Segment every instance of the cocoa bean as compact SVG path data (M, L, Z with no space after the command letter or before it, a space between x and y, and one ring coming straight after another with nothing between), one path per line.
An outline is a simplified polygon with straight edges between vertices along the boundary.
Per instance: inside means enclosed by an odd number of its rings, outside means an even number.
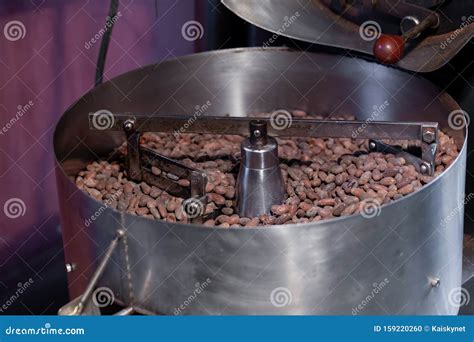
M281 205L275 205L271 207L271 210L273 214L277 215L281 215L286 213L289 211L290 207L288 204L283 204Z
M317 205L320 206L324 207L325 206L334 206L336 203L335 199L331 198L326 198L317 201Z
M315 222L337 216L351 215L358 212L360 200L374 198L385 204L414 192L430 182L450 165L459 153L453 139L439 131L439 143L435 163L436 167L434 176L421 175L403 158L395 155L378 152L365 153L367 141L362 139L355 140L344 138L278 138L280 157L285 159L280 166L286 185L287 200L272 207L270 213L254 218L239 217L235 212L235 194L236 174L234 170L240 157L241 136L200 134L182 134L178 137L163 133L143 133L140 143L166 156L180 160L184 165L205 171L209 179L205 189L208 201L203 212L208 215L222 214L215 219L206 220L205 226L236 227L240 226L251 227L261 225ZM130 180L125 165L118 162L95 161L89 164L76 176L76 185L92 197L113 208L150 219L162 219L170 222L183 221L189 222L183 210L182 203L184 199L170 195L165 190L144 182L136 183ZM407 148L412 142L397 140L388 143ZM296 117L317 117L297 110L292 113ZM178 185L188 188L190 184L188 179L178 179ZM155 175L161 175L163 171L153 166L150 171ZM126 144L117 149L119 154L126 154Z
M398 193L402 195L406 195L413 192L414 190L414 188L412 184L408 184L402 187L403 188L398 189Z

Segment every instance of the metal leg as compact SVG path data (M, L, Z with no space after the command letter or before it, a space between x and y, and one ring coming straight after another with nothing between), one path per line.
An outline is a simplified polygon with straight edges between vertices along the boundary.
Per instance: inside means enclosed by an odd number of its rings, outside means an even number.
M111 242L104 256L95 272L82 296L79 298L77 298L60 309L59 312L60 315L81 315L83 312L85 307L90 304L90 299L91 295L95 288L98 281L102 275L111 258L112 255L118 245L119 240L124 236L125 232L121 229L117 231L117 235Z
M135 313L135 309L132 307L128 307L121 310L114 314L114 315L119 316L124 316L133 315L131 314Z

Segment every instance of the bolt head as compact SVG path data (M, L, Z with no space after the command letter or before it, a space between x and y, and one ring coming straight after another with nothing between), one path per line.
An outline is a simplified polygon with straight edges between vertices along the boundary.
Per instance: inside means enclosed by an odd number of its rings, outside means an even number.
M372 141L370 142L369 143L369 148L370 150L374 150L376 147L376 143Z
M424 142L427 143L432 143L435 139L435 131L432 129L426 129L423 133L422 137Z
M124 129L127 131L129 131L133 129L135 125L135 122L132 120L126 120L123 125Z
M426 163L424 163L420 166L420 170L422 174L427 174L429 172L430 168Z
M261 136L261 131L259 130L255 130L254 132L254 136L258 138L259 137Z

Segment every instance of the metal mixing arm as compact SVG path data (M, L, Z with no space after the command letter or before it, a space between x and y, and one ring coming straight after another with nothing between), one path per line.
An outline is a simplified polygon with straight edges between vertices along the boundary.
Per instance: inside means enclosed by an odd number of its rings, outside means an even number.
M200 117L190 123L190 117L170 116L154 116L149 114L129 113L121 113L113 114L113 123L106 128L94 126L94 112L89 117L90 129L97 130L125 131L127 138L127 165L129 177L135 181L146 181L180 197L190 197L199 200L202 204L206 203L205 189L207 181L205 173L189 167L178 161L171 159L145 147L140 146L140 132L227 134L250 136L241 143L242 156L244 161L241 165L237 182L242 191L237 191L237 206L241 215L251 217L267 212L271 205L282 200L283 192L279 190L282 184L273 184L273 189L278 189L271 200L267 198L270 191L264 180L270 177L263 171L280 167L272 161L278 160L278 145L272 137L293 137L346 138L369 139L369 150L392 153L404 156L407 162L415 166L416 170L424 174L433 175L435 167L435 157L438 140L438 122L403 122L326 120L306 119L290 119L284 127L277 124L273 118L214 116ZM415 140L421 143L421 158L404 151L375 140ZM249 202L248 196L241 196L250 181L253 194L262 193L261 197ZM189 180L189 187L182 187L177 181L184 178ZM273 182L282 183L281 177L272 176ZM161 170L159 174L151 172L153 165ZM253 174L244 180L240 179L249 174Z
M417 170L425 174L434 174L434 160L438 138L438 122L417 122L357 121L335 120L297 119L292 118L290 124L283 128L278 126L272 118L213 116L201 117L189 124L190 117L178 116L154 116L149 114L129 113L114 114L114 122L106 130L117 131L126 131L128 144L130 176L136 179L140 178L139 156L138 149L140 132L152 132L173 133L178 132L186 126L185 133L224 134L249 135L249 129L250 123L257 121L266 123L268 135L275 137L288 137L295 136L304 137L343 138L403 140L420 140L422 152L421 158L416 158L413 163ZM89 114L90 128L94 130L98 129L93 123L93 113ZM188 175L199 176L186 166L184 166ZM156 155L161 156L155 152L146 151L146 156ZM193 195L200 194L196 190Z

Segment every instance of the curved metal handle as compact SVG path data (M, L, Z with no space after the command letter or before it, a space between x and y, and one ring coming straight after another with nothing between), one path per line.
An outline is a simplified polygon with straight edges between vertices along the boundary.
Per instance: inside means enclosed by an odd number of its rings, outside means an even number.
M405 46L408 40L414 39L427 29L437 27L439 24L439 17L436 13L432 13L425 18L425 19L401 36L393 35L388 35L382 34L376 41L373 48L373 54L378 61L382 63L393 64L399 61L403 57L405 50Z

